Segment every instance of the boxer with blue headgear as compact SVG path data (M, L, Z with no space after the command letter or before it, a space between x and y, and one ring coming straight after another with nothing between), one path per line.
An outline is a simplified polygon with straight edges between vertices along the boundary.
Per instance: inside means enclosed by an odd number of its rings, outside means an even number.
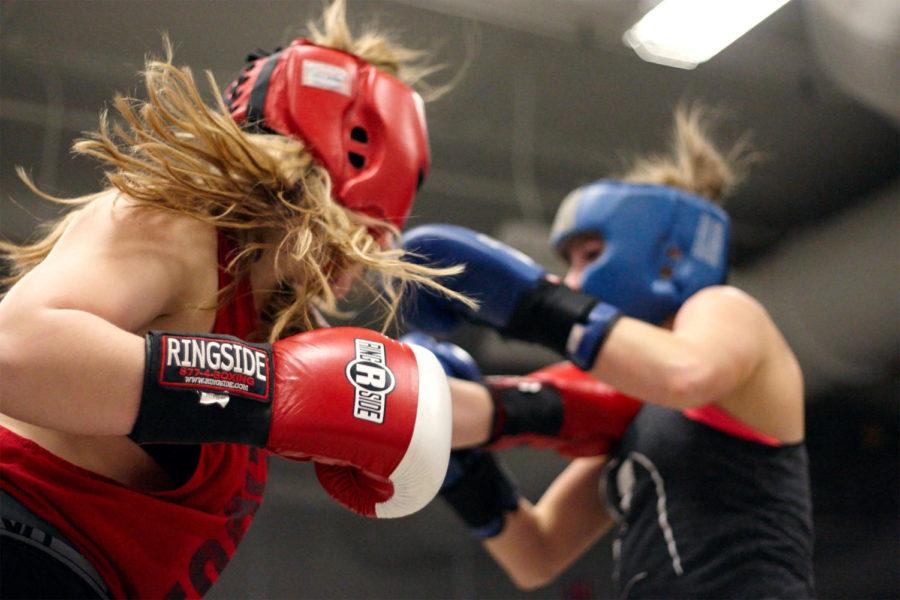
M447 286L482 301L478 311L433 292L422 291L407 310L407 319L417 328L437 334L451 333L463 319L492 326L508 337L541 344L561 353L582 369L590 370L610 330L622 314L658 325L674 314L688 298L703 288L724 283L727 271L729 219L724 210L700 196L671 186L603 180L573 190L562 202L551 231L551 243L563 252L573 238L594 234L603 241L603 251L582 271L576 292L548 280L546 271L520 252L482 234L452 225L422 225L403 235L403 247L418 261L449 266L458 262L471 264L469 270L446 281ZM492 288L506 293L485 294Z
M402 238L404 248L423 262L437 261L444 267L461 261L474 267L445 282L450 287L482 301L478 311L434 293L421 292L407 312L408 320L420 329L443 335L453 331L462 319L490 325L511 337L542 344L567 356L579 367L589 370L609 330L621 314L657 324L674 314L691 295L706 287L724 283L727 271L729 219L724 210L699 196L668 186L602 180L575 190L562 202L551 231L551 243L564 254L567 244L575 238L593 234L603 241L603 251L581 272L579 293L549 281L545 270L520 252L482 234L453 225L426 225L409 230ZM485 294L486 290L502 290L506 293Z
M603 252L581 273L580 294L547 281L544 269L516 250L486 236L452 225L425 225L409 231L403 237L404 248L426 262L436 259L447 265L463 261L477 266L449 280L447 285L482 300L482 307L477 311L433 293L422 293L407 313L410 321L423 330L445 334L453 330L462 319L488 324L510 336L539 343L560 351L584 369L589 368L605 335L620 313L652 323L660 323L675 313L688 298L705 287L725 283L730 220L724 210L699 196L667 186L602 180L575 190L562 202L551 231L551 243L562 252L573 238L593 234L603 240ZM485 291L494 288L507 293L486 295ZM542 315L539 319L531 317L536 310Z
M746 293L724 283L729 229L726 213L715 205L738 178L736 153L720 153L707 137L699 111L677 111L672 154L640 160L619 180L602 180L576 189L561 204L550 238L569 265L562 286L527 256L484 235L449 225L422 226L406 233L403 245L425 262L466 265L466 272L445 280L449 286L481 301L477 312L433 294L419 294L408 317L420 327L449 332L463 319L489 325L506 336L539 343L566 354L574 362L550 366L556 384L569 385L583 377L641 401L631 416L623 412L624 402L616 402L617 410L601 415L579 415L578 422L595 424L625 415L624 427L606 456L583 456L570 463L534 505L523 499L516 510L503 514L502 529L483 546L517 585L529 591L551 582L609 529L615 530L614 596L634 598L813 598L812 531L808 462L804 443L803 378L795 356L763 306ZM491 400L469 403L475 413Z
M619 308L624 314L656 324L670 316L692 295L704 287L724 283L727 272L727 255L730 221L724 210L701 197L667 186L601 180L574 190L562 201L551 230L550 241L560 252L575 235L596 234L604 241L603 253L582 274L581 290Z
M735 153L721 154L706 137L698 111L677 111L672 155L639 160L620 180L602 180L576 189L563 201L551 230L551 240L569 265L562 286L527 256L484 235L449 225L422 226L406 233L403 246L426 262L466 265L466 272L445 280L449 286L481 301L476 312L434 294L419 294L408 318L419 327L449 332L463 319L489 325L506 336L539 343L564 353L574 362L550 366L554 383L566 386L583 377L641 401L633 415L625 414L619 401L614 415L628 417L606 456L583 456L571 462L534 505L522 498L516 511L504 513L501 531L483 546L517 585L529 591L553 581L608 529L615 530L614 596L633 598L813 598L812 531L808 463L803 437L803 378L795 356L762 305L744 292L725 284L729 225L724 211L715 205L737 179ZM610 417L579 413L578 422L596 424Z

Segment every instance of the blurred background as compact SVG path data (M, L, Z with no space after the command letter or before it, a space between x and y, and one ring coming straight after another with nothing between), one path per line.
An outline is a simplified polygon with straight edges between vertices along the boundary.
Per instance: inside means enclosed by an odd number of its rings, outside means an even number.
M621 38L657 2L636 0L349 0L350 26L375 22L409 45L433 51L434 61L447 66L435 82L458 80L450 93L427 107L433 157L432 173L419 196L409 225L440 221L472 227L512 244L558 272L561 267L545 243L548 227L559 201L573 187L623 170L629 156L665 150L675 104L697 100L722 111L716 138L727 146L746 133L764 157L728 206L734 222L732 282L763 301L799 356L807 379L808 440L815 506L817 589L822 598L899 598L898 373L900 369L900 248L900 4L895 0L792 0L711 60L689 70L644 62ZM161 52L161 33L168 32L176 46L175 63L212 71L223 86L236 75L249 51L283 45L302 33L304 22L321 14L321 1L161 1L3 0L0 10L0 236L25 240L56 208L37 201L15 176L14 165L23 165L46 192L70 197L96 190L103 174L94 163L71 155L68 148L80 132L93 129L114 92L142 95L138 73L146 54ZM341 510L320 490L310 467L273 460L268 497L234 561L210 593L212 598L605 598L611 596L609 539L603 540L555 583L531 594L517 591L439 500L414 516L394 522L370 522ZM524 373L556 358L540 351L467 328L456 339L476 356L486 373ZM534 501L565 463L549 453L517 449L503 454L526 494Z

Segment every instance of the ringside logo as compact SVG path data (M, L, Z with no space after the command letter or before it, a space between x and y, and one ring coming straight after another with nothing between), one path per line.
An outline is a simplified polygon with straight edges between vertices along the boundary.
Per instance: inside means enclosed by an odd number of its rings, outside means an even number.
M165 387L193 389L200 393L200 404L215 404L224 408L233 394L252 399L267 402L270 398L270 358L268 353L258 345L249 344L231 336L162 334L158 341L159 369L158 384Z
M384 344L358 338L354 340L355 346L355 359L346 365L345 374L355 390L353 417L379 424L383 422L387 395L395 388L396 380L393 374L386 364Z

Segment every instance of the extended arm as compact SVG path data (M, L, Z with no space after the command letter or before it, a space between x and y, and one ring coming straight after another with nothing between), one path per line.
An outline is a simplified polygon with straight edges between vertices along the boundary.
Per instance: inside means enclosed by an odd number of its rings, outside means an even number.
M423 226L404 234L404 248L427 258L447 262L459 260L468 266L465 272L447 281L454 289L478 298L481 303L477 311L423 291L409 318L422 328L464 319L489 326L511 337L542 344L570 358L575 364L628 395L675 408L686 408L730 398L771 354L791 354L773 341L779 336L764 309L748 295L727 286L708 287L689 298L677 313L672 331L621 315L619 310L597 298L570 289L550 280L543 269L525 256L498 241L456 226Z
M751 297L736 288L717 286L702 290L690 298L678 312L670 330L627 317L618 318L609 329L588 372L595 380L605 382L628 396L677 409L691 409L713 404L758 431L791 444L803 438L803 378L796 358L763 307Z
M492 431L493 416L494 408L490 393L483 384L461 379L449 378L453 407L453 423L452 444L453 448L465 448L481 446L489 441Z
M457 379L450 379L453 402L453 444L455 448L487 446L493 450L524 444L551 449L570 457L606 455L631 422L642 404L579 370L569 363L559 363L525 376L488 377L485 385Z
M213 228L190 231L198 222L133 210L114 223L113 211L77 221L58 243L49 257L13 288L0 309L4 379L2 406L5 415L33 425L79 434L128 435L137 443L239 443L262 447L287 458L317 461L317 476L327 491L348 508L366 516L397 517L416 511L433 498L440 485L450 452L450 400L444 373L428 350L406 346L371 331L353 328L323 329L291 336L272 345L248 343L228 335L207 333L213 323L200 318L171 321L164 318L172 309L210 316L201 308L215 297L217 274ZM166 333L154 330L170 322L189 327L188 333ZM191 286L191 281L209 276L210 288ZM210 234L207 256L202 255L202 233ZM155 221L153 228L142 222L144 216Z
M564 570L608 528L611 523L600 501L598 483L605 457L577 458L554 482L535 507L519 495L511 476L491 453L477 448L453 452L441 493L517 586L527 590L546 584ZM569 364L555 365L524 378L502 378L486 387L479 382L484 381L472 357L456 346L415 332L405 339L424 345L435 352L447 374L466 379L450 379L454 410L454 447L482 446L487 442L545 441L562 453L593 452L610 445L633 416L638 404L611 391ZM543 393L539 384L548 386Z

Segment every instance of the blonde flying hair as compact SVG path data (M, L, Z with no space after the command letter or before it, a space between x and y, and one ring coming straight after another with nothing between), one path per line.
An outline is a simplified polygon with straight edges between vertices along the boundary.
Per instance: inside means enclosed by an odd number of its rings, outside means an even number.
M620 179L626 182L664 185L684 190L721 204L727 196L744 177L745 167L757 157L749 153L747 139L740 140L727 152L720 151L711 140L710 132L712 115L709 109L697 104L690 106L681 105L675 110L670 152L662 155L653 155L635 160L631 168Z
M248 275L252 264L275 238L275 270L279 285L265 311L268 331L260 334L272 341L292 332L315 328L314 305L327 314L340 314L332 283L334 276L357 265L380 276L385 294L378 296L385 310L384 329L393 321L406 285L422 285L471 304L467 299L435 282L435 277L458 273L462 268L437 269L402 261L402 249L383 249L373 235L399 235L395 226L347 209L331 199L331 178L299 140L277 135L246 133L232 120L219 94L220 89L211 73L205 73L216 101L212 108L204 102L190 69L173 66L171 44L165 39L166 59L147 59L143 75L147 91L146 101L116 95L113 104L124 122L111 125L105 111L101 116L99 130L74 143L74 152L96 158L109 167L105 175L108 186L130 197L136 206L150 207L196 218L226 232L235 242L235 250L226 266L236 282ZM422 54L393 43L373 29L354 37L347 26L344 0L335 0L324 12L321 28L314 23L308 24L312 42L351 53L410 84L420 81L433 70L414 63ZM56 198L40 191L20 167L17 173L32 191L48 201L76 207L58 220L47 224L42 238L23 246L0 241L0 248L11 265L11 274L3 283L12 285L45 258L77 214L106 191L71 199ZM233 290L235 283L219 293L219 303Z

